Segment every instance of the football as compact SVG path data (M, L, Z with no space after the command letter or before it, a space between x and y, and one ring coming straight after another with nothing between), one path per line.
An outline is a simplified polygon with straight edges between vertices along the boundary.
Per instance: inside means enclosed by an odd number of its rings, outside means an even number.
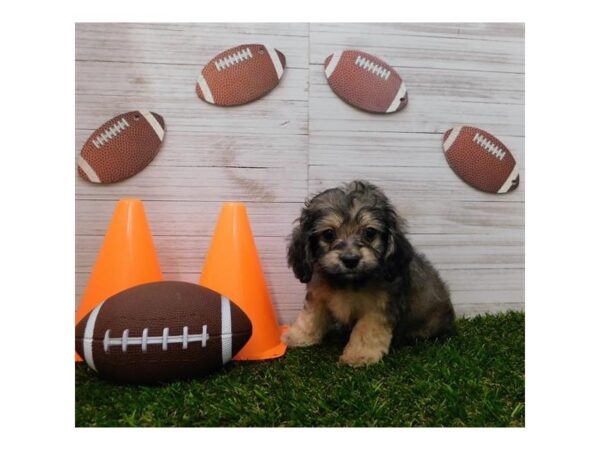
M463 125L452 128L446 131L443 137L443 149L447 162L453 170L464 182L481 191L500 194L512 191L519 186L519 174L517 164L509 149L498 139L484 130L470 126Z
M326 77L331 88L338 96L348 103L363 110L376 113L390 113L399 111L405 107L408 102L408 95L405 83L393 67L377 57L361 51L353 50L346 50L341 52L333 53L326 58L324 65Z
M124 113L115 117L105 123L91 135L82 147L78 160L78 173L84 180L96 183L112 183L124 180L138 173L152 161L158 152L165 134L165 126L163 118L158 114L143 110Z
M283 75L286 63L285 56L278 50L268 46L259 44L249 44L235 47L218 54L204 66L197 80L196 87L196 93L203 100L209 103L222 106L231 106L245 104L264 96L278 85Z
M152 384L167 381L205 375L222 367L246 344L252 333L252 324L243 311L229 299L207 288L195 284L175 281L161 281L140 285L124 290L101 303L76 325L75 342L76 350L90 368L106 379L120 383Z

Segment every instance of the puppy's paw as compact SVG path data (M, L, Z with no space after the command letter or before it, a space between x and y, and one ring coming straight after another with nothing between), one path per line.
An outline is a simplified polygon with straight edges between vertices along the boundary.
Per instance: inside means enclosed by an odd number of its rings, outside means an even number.
M358 349L349 348L347 347L339 359L340 362L355 368L362 367L374 364L378 362L382 359L386 352L380 350L364 348Z
M290 347L306 347L314 345L320 342L320 337L308 334L301 330L292 326L292 327L282 334L282 341Z

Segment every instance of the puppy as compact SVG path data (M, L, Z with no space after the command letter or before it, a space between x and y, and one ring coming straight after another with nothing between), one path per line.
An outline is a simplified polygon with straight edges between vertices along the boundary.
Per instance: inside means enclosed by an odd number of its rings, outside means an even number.
M364 366L378 362L389 350L391 345L413 340L430 338L442 335L451 329L455 317L448 290L438 273L424 255L415 252L405 235L405 223L379 188L365 181L354 181L340 187L324 191L307 202L293 230L288 250L288 263L297 278L307 285L306 302L296 321L281 338L291 347L311 346L320 342L332 323L337 322L352 327L350 338L339 361L354 367Z

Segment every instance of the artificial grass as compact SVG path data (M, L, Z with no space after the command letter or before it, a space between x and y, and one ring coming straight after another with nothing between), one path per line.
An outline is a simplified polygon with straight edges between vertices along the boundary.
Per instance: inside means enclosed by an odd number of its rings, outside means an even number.
M457 320L456 333L442 341L421 342L394 350L380 364L360 369L353 369L337 363L346 339L339 333L330 335L321 346L299 349L290 349L283 358L266 362L233 362L217 373L202 379L173 383L157 387L112 385L101 380L83 364L76 364L76 426L207 426L392 426L396 427L447 426L524 426L524 314L516 312Z

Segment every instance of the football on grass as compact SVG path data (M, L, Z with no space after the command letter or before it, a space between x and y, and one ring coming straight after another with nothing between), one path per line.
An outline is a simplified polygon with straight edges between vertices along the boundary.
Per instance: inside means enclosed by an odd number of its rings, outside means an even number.
M229 299L209 289L195 284L175 281L161 281L136 286L120 292L101 303L77 324L75 341L76 351L93 370L103 377L119 383L153 383L205 375L222 367L246 344L252 333L251 322L241 309Z

